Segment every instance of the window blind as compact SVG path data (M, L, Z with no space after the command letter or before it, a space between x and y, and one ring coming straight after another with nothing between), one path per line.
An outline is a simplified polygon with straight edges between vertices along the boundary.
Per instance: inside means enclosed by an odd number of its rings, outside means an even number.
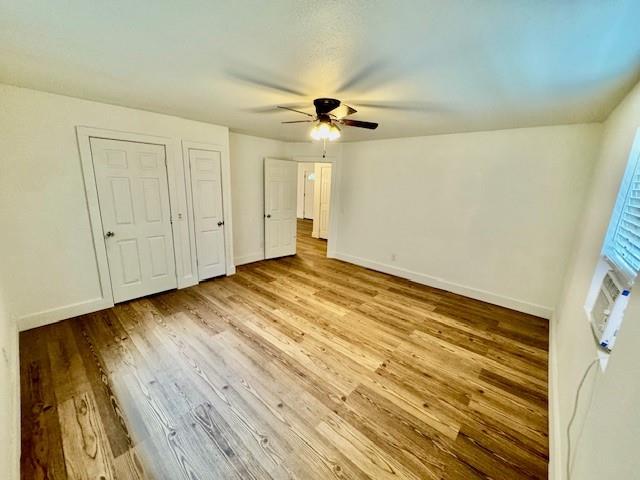
M640 270L640 164L637 157L632 159L633 163L625 174L614 211L614 221L611 226L615 226L608 236L605 246L605 255L625 274L631 279L634 279Z

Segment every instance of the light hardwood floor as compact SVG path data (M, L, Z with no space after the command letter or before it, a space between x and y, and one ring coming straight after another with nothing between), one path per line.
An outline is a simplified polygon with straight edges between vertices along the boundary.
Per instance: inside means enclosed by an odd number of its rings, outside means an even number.
M324 241L310 238L310 222L299 223L298 256L240 266L235 276L212 280L190 288L128 302L108 310L21 333L22 473L23 479L289 479L498 479L547 478L548 441L547 430L547 321L326 258Z

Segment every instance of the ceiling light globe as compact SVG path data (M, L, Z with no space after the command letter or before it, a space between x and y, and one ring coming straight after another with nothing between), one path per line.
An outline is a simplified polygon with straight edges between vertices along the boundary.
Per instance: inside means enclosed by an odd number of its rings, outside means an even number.
M310 134L311 138L314 140L320 140L321 138L320 131L317 125L316 125L311 129Z
M331 131L330 126L329 124L322 122L318 127L320 138L324 139L328 139Z
M341 134L339 129L334 125L332 125L329 132L329 137L327 138L331 141L334 141L340 138Z

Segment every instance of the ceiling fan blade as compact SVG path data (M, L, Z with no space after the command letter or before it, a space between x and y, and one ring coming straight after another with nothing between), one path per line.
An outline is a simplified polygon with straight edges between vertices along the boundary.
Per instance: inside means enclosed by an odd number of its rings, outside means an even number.
M313 117L313 115L306 112L305 112L288 107L284 106L278 106L278 108L291 111L305 115L311 117Z
M252 74L244 73L236 70L226 72L235 79L251 84L289 94L297 95L302 97L306 96L305 93L297 89L277 80L269 80L269 78L274 78L274 75L269 72L260 72ZM255 72L257 68L253 67L252 70Z
M390 71L389 62L385 60L379 59L371 63L362 66L354 72L339 85L336 91L339 92L356 89L362 90L363 86L371 86L372 81L379 84L382 78L390 76Z
M267 106L255 107L242 109L243 111L251 113L264 114L271 114L282 111L277 105L269 105ZM306 108L308 105L308 103L291 103L282 105L291 108L296 108L294 109L302 108Z
M342 104L330 112L330 115L333 116L337 119L341 119L349 115L351 115L357 112L354 108L350 106L343 103L340 103Z
M312 120L300 120L298 121L286 121L280 122L284 124L301 123L310 123L314 121Z
M418 101L398 102L387 102L383 101L379 102L368 102L353 102L364 108L391 110L421 112L444 112L448 110L444 105L436 102L422 102Z
M349 126L370 129L375 129L378 127L378 123L362 121L356 120L346 119L342 119L338 121L344 125Z

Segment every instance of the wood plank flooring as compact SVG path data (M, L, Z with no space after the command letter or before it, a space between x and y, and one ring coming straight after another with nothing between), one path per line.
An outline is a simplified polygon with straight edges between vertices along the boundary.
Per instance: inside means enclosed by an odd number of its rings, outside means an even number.
M326 242L310 238L310 221L299 222L298 256L243 265L235 276L207 281L197 286L124 303L112 308L20 334L22 402L22 479L28 479L447 479L514 479L547 478L547 358L548 324L545 320L423 286L325 257Z

